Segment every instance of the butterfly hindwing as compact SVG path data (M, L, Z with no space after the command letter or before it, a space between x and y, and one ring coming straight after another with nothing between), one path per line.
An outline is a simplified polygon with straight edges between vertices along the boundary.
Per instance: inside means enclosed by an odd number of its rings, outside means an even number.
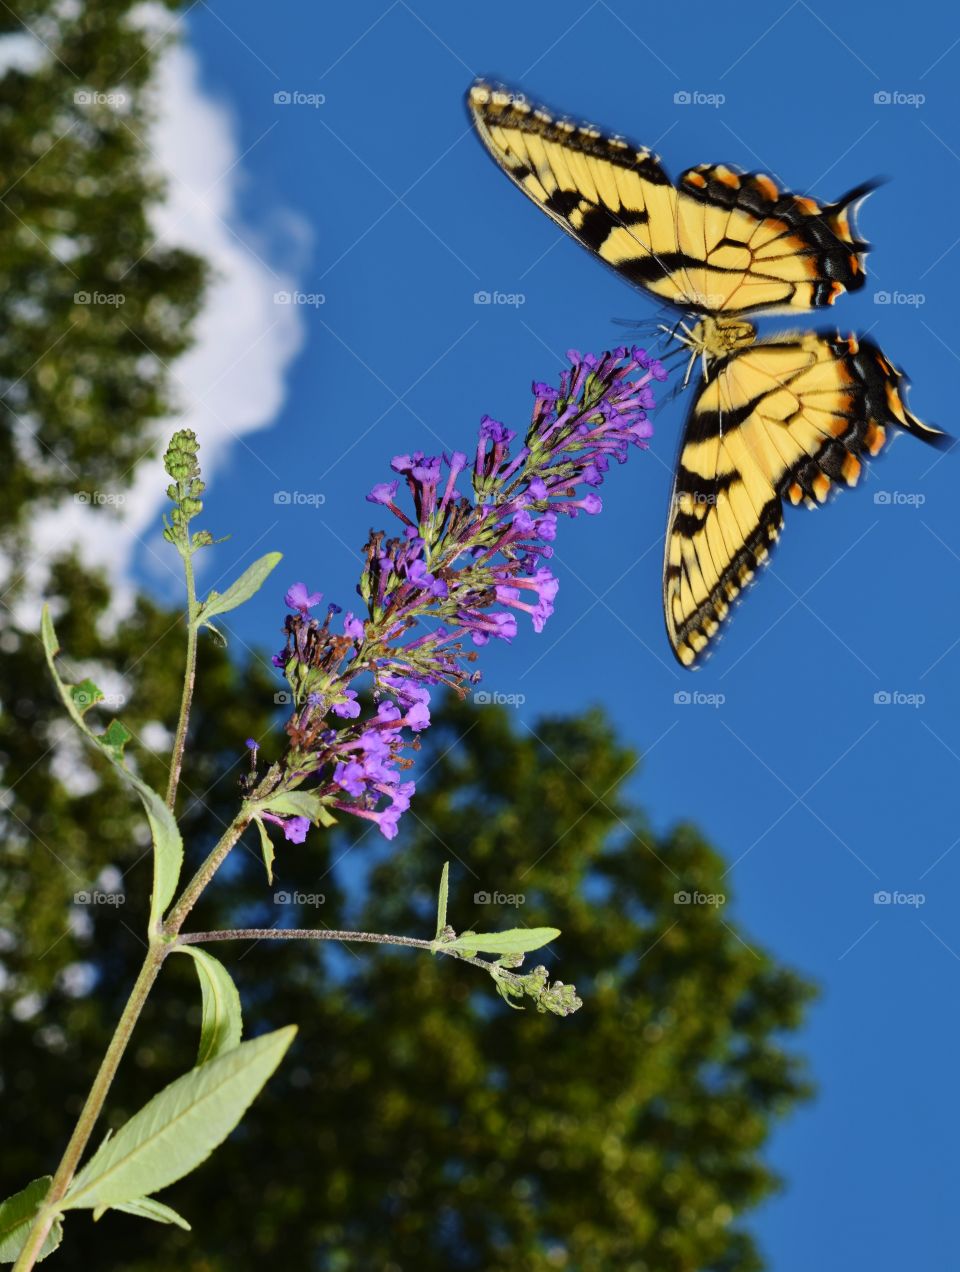
M832 483L856 485L864 457L878 454L891 428L900 427L925 440L942 444L947 435L922 423L906 409L898 384L900 375L872 342L812 333L755 344L715 365L693 404L682 443L668 523L664 567L664 611L670 643L679 661L690 667L715 637L733 602L767 558L782 529L783 502L815 504L827 499Z
M863 286L864 272L861 257L866 245L855 236L851 209L869 189L862 186L835 205L819 205L815 200L780 191L769 176L743 173L725 165L704 165L687 170L674 186L653 153L591 127L556 118L511 93L478 82L469 93L468 106L477 133L499 165L524 192L566 230L629 281L687 312L736 314L771 308L815 308L832 303L839 293Z

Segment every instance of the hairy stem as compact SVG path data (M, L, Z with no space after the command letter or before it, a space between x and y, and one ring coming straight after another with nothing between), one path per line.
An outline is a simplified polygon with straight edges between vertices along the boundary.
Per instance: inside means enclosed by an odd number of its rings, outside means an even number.
M178 721L171 760L166 797L167 806L173 809L182 768L196 675L197 632L196 619L197 604L195 579L192 556L189 550L182 550L187 594L187 642L185 674Z
M120 1062L147 997L170 947L153 943L148 952L93 1083L66 1149L57 1168L52 1184L14 1267L13 1272L30 1272L34 1267L58 1211L58 1204L67 1192L100 1113Z

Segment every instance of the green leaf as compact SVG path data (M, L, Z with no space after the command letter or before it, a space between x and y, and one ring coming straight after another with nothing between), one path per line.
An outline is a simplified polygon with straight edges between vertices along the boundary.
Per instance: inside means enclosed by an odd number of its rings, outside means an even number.
M29 1233L30 1228L46 1196L52 1182L52 1176L45 1176L31 1182L22 1190L0 1204L0 1263L12 1263L17 1259ZM37 1261L42 1260L59 1246L62 1239L62 1220L57 1216L42 1247Z
M262 853L269 884L273 885L273 863L275 854L273 844L265 827L260 819L254 819L259 832L261 843Z
M242 1037L242 1013L239 995L235 985L225 967L211 955L194 945L178 945L173 950L188 955L194 960L201 988L202 1000L201 1034L197 1062L198 1067L237 1047Z
M119 720L113 720L103 734L96 734L89 729L73 696L72 687L65 684L56 670L55 659L60 648L48 606L44 605L42 614L41 634L49 669L66 709L86 740L109 759L125 782L135 790L143 803L151 830L154 848L154 882L150 916L151 927L156 927L175 892L183 863L183 845L175 818L159 795L127 768L123 760L123 747L132 735Z
M490 934L465 933L445 947L460 952L506 954L525 953L542 947L560 935L560 930L551 927L512 929Z
M92 680L88 678L79 684L71 687L70 692L73 701L79 712L83 714L104 698L104 694Z
M449 862L446 862L442 869L438 900L437 923L435 940L439 941L446 924L449 884Z
M257 805L260 808L285 816L303 816L315 823L320 816L323 806L320 796L313 792L295 790L279 793L269 797Z
M63 1201L63 1208L98 1208L136 1201L171 1184L196 1168L232 1131L281 1060L296 1033L296 1026L289 1026L240 1045L182 1076L153 1098L100 1149L78 1175Z
M233 610L253 597L282 558L282 553L272 552L265 555L255 562L222 594L212 590L202 607L201 612L204 621L215 615Z
M144 1197L110 1207L105 1206L94 1209L93 1218L97 1222L107 1210L112 1209L157 1222L176 1225L187 1231L192 1230L188 1221L170 1207L150 1197Z

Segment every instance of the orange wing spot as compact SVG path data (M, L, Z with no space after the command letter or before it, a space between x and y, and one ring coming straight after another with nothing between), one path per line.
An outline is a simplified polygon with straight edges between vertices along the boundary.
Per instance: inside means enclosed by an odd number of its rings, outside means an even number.
M847 454L841 466L841 474L845 481L851 486L856 485L862 470L862 466L858 458L852 454Z
M846 342L847 344L848 350L851 355L855 355L859 350L859 343L855 334L851 333L848 337Z
M825 502L830 490L831 483L829 478L823 473L819 473L814 479L812 483L813 492L820 503Z
M844 239L850 241L850 230L848 217L844 210L835 214L832 219L834 225Z
M886 437L886 431L884 427L871 421L866 432L864 440L867 449L872 456L876 456L880 451L885 443Z
M799 484L795 482L787 489L787 495L793 505L798 506L803 498L803 491Z
M771 178L763 174L757 174L754 179L754 186L758 189L772 202L777 200L779 196L779 192L778 188Z
M685 182L699 188L705 188L707 183L701 173L692 170L685 175Z
M906 417L904 407L898 391L895 384L889 381L886 383L886 394L888 406L896 418L906 426Z
M829 426L831 435L836 438L842 437L847 432L849 425L849 418L845 415L835 415Z
M881 353L877 350L876 357L877 361L885 375L890 376L894 374L893 369Z
M858 254L854 253L850 255L849 260L851 271L855 275L859 273L861 268Z
M836 298L846 290L843 284L837 280L833 280L831 284L830 292L827 298L826 304L833 304Z
M821 211L820 206L815 200L804 196L796 196L794 199L794 206L800 211L807 215L818 215Z
M714 169L713 174L714 178L723 184L733 189L739 189L741 185L741 181L739 175L723 165L719 165Z

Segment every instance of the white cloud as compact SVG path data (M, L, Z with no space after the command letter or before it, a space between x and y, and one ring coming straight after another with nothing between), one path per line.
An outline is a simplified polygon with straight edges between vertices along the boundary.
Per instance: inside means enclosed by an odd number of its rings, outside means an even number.
M151 218L159 242L192 250L209 262L211 275L204 307L196 322L194 346L173 365L173 390L179 414L155 428L160 450L175 427L192 427L201 441L204 474L208 482L219 461L240 436L268 426L278 414L286 393L285 372L304 341L302 322L297 307L274 303L275 292L296 290L296 273L310 243L310 231L303 219L289 209L276 209L272 225L281 227L296 259L283 270L271 266L256 232L238 218L237 197L243 178L236 128L228 107L203 93L196 56L181 43L168 45L159 60L154 88L157 117L147 138L155 163L167 182L167 197ZM165 581L168 556L158 529L168 481L159 458L142 463L116 512L69 500L35 518L33 539L39 556L74 547L91 564L106 566L117 589L116 607L123 610L133 594L131 571L135 560Z

